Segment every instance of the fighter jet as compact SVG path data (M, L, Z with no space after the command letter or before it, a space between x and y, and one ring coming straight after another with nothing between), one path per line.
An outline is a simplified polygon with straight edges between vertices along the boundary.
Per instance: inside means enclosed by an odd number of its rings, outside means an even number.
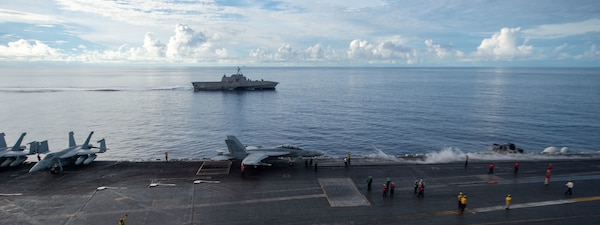
M283 145L271 148L253 147L255 148L246 148L234 135L229 135L225 141L228 148L228 152L220 152L219 156L212 159L215 160L228 160L233 159L242 160L241 164L245 166L271 166L272 164L263 161L269 161L283 157L289 159L290 165L293 161L292 160L293 157L314 157L323 155L323 152L305 150L299 146L287 145Z
M20 137L17 141L14 146L8 147L4 138L5 134L0 132L1 139L0 137L0 167L14 167L20 165L27 159L27 155L29 154L42 153L38 142L34 142L28 143L31 145L30 150L28 153L24 151L26 148L26 146L21 146L21 143L26 133L22 133Z
M104 139L99 140L100 146L97 150L92 148L97 148L89 144L91 137L94 132L92 131L82 145L76 145L74 138L74 133L72 132L69 133L69 147L65 149L59 151L55 151L48 154L39 162L30 169L30 173L42 170L49 170L54 173L61 172L63 171L63 167L70 164L77 165L87 165L91 163L97 156L96 154L105 152L107 150Z

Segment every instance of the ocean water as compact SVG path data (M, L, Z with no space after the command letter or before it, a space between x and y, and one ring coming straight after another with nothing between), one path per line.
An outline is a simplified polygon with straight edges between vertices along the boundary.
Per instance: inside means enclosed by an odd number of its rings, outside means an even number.
M90 131L95 131L92 141L105 137L109 151L99 156L100 160L160 160L166 150L171 158L198 159L215 156L217 150L227 150L224 141L227 135L235 135L246 145L273 146L283 144L299 145L305 148L323 151L327 156L340 157L350 152L355 156L390 157L408 154L429 154L449 160L462 160L467 153L489 152L490 144L512 142L529 153L538 153L548 146L567 147L574 153L600 152L600 68L285 68L242 67L242 72L250 79L262 79L280 82L275 91L221 92L194 92L190 81L218 81L222 75L234 73L235 67L98 67L94 66L36 67L0 67L0 132L5 132L8 144L14 143L21 132L28 132L24 142L48 140L51 150L59 150L68 146L68 131L74 131L77 142L82 143Z

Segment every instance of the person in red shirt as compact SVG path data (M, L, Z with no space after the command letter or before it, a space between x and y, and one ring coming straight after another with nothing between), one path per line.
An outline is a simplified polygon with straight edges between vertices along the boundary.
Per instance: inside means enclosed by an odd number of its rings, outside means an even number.
M552 174L548 171L546 174L544 183L546 186L549 185L549 179L551 175Z
M514 166L514 174L517 174L520 166L519 162L517 161Z
M489 170L488 174L494 174L494 165L492 162L489 167Z
M552 169L552 164L549 164L547 168L547 170L549 173Z
M241 178L245 178L245 165L241 164L240 166L241 174Z
M385 184L384 183L382 189L383 193L383 197L386 197L387 195L387 185Z
M423 198L424 196L424 183L421 183L418 188L418 192L417 197L419 197Z

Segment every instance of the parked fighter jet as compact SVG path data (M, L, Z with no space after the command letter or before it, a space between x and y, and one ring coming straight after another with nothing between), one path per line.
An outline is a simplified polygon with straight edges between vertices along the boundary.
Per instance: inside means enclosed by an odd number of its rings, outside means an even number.
M27 154L43 153L40 147L38 142L33 142L29 143L31 146L29 152L25 152L26 146L21 146L21 143L26 133L22 133L20 137L17 141L14 146L8 147L4 138L5 134L0 132L1 139L0 137L0 167L12 167L17 166L23 163L27 158Z
M100 145L99 149L95 150L92 148L98 148L92 146L89 142L93 133L93 130L82 145L76 145L74 138L74 133L72 132L69 133L69 147L65 149L59 151L55 151L48 154L39 162L30 169L30 173L42 170L49 170L54 173L58 172L62 172L63 166L71 164L76 165L88 165L98 156L95 154L107 151L104 139L99 140ZM47 141L46 143L46 149L47 147Z
M246 148L234 135L229 135L225 141L228 148L229 152L222 152L216 157L212 159L217 160L226 160L235 159L242 160L241 164L245 166L251 165L252 166L269 166L273 165L262 161L267 161L283 157L288 158L291 165L292 157L314 157L323 155L323 153L316 151L309 151L297 146L284 145L271 148L264 148L260 147L252 148Z

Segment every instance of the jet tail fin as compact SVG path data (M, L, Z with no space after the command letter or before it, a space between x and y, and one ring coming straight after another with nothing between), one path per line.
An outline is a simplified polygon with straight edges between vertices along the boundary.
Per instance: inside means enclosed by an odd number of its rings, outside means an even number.
M35 141L28 143L30 145L29 149L29 153L27 154L34 154L38 152L39 150L39 144L40 146L39 142Z
M84 149L91 149L92 146L89 143L92 136L94 132L93 130L92 133L91 131L87 138L83 144L81 148Z
M22 133L21 135L15 144L12 148L11 151L20 151L25 150L21 148L21 144L23 139L26 134L27 133Z
M234 136L232 135L228 135L226 140L225 141L229 151L235 158L242 159L247 155L246 149L244 145Z
M98 141L99 144L100 142L99 153L103 153L106 152L107 148L106 147L105 140L104 138Z
M36 153L47 153L49 152L48 141L46 140L44 141L42 141L39 145L38 152Z
M5 136L5 133L0 133L1 138L0 141L0 148L6 148L7 146L4 136Z
M30 144L30 149L28 154L40 154L49 152L48 142L46 139L45 141L39 142L35 141L28 144Z
M69 147L73 147L77 145L76 144L74 137L74 132L72 131L70 132L69 133Z

